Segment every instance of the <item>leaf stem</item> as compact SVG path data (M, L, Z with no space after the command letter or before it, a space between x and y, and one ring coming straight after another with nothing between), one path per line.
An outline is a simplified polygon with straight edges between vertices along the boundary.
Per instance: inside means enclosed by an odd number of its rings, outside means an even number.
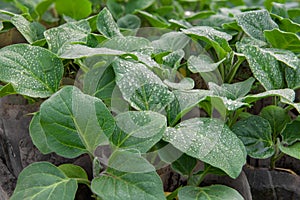
M246 57L238 57L238 59L232 67L228 74L226 78L226 82L229 83L231 83L233 80L238 70L240 65L244 62L245 58Z

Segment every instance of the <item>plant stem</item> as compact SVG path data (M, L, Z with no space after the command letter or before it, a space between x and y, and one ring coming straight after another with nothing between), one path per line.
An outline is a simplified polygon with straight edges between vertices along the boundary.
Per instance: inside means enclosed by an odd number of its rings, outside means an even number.
M245 57L238 57L238 59L234 65L233 65L226 78L226 82L229 83L231 83L235 76L238 70L240 65L242 64L245 59Z
M79 183L87 185L90 189L91 187L91 182L87 179L79 178L75 178L75 180Z
M278 145L280 141L278 139L277 142L275 145L275 153L271 158L270 168L273 169L275 168L275 165L278 160L281 159L284 154L284 153L280 151Z

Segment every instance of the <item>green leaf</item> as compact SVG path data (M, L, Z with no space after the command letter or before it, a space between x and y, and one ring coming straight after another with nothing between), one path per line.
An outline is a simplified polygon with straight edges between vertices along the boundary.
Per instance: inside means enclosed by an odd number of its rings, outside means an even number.
M0 98L8 95L15 94L16 94L16 92L14 88L11 83L9 83L4 86L0 86Z
M254 76L263 86L266 90L279 89L283 87L283 79L281 70L278 62L276 58L269 52L263 49L255 46L251 46L249 45L244 48L243 48L242 52L245 56L248 62L252 72Z
M88 0L55 0L55 7L57 12L61 15L66 15L72 18L77 20L85 18L89 16L92 12L92 3Z
M235 178L240 174L242 167L245 163L246 153L245 148L243 144L229 128L221 121L217 119L203 118L194 118L182 122L174 128L168 128L164 136L164 140L171 143L172 145L188 155L196 158L211 165L221 169L227 173L230 177Z
M225 60L225 58L221 60L218 62L214 63L214 62L210 57L206 55L201 55L197 56L191 55L193 56L190 56L187 63L188 67L189 70L194 73L207 72L211 72L217 69L220 64Z
M122 37L116 36L109 40L108 40L101 44L102 47L105 47L111 49L123 51L128 52L140 51L149 47L150 46L150 42L146 38L130 36L124 37Z
M140 18L136 16L131 14L128 14L118 19L117 22L118 27L122 28L123 29L136 29L140 28L141 24L141 22Z
M62 46L67 43L76 42L81 42L85 43L87 42L88 34L89 34L91 30L89 26L89 23L85 20L80 20L82 21L74 22L69 22L57 27L52 28L45 31L44 34L50 50L55 53L57 53Z
M11 20L12 24L17 28L20 33L24 36L27 41L31 44L35 42L44 38L44 36L43 34L46 29L39 23L37 22L30 22L26 20L23 16L19 15L16 15L11 18Z
M299 88L300 86L300 68L299 66L295 69L289 68L285 68L285 77L288 87L288 88L295 89Z
M206 90L198 90L194 89L196 90L189 90L185 91L181 90L177 90L173 91L175 98L173 102L168 106L166 110L169 124L174 125L175 125L177 121L185 115L189 111L200 102L204 100L207 96L212 94L210 91Z
M57 53L60 58L69 59L83 58L87 57L91 57L97 55L107 55L114 56L126 54L127 53L122 51L106 48L92 48L84 45L78 44L66 44L62 46Z
M131 148L136 149L143 153L145 153L161 139L163 134L165 131L167 126L167 122L165 116L155 112L149 111L128 111L130 112L121 113L115 117L116 125L117 126L111 138L112 143L120 148Z
M48 144L47 139L47 137L44 131L40 122L40 112L37 112L33 117L30 123L29 130L30 136L33 143L39 150L41 153L46 154L51 153L52 151Z
M94 68L87 72L88 73L84 76L83 89L84 93L97 97L105 101L111 99L113 91L114 90L116 86L115 79L115 74L111 65L107 67L104 66L99 68Z
M219 96L229 98L227 99L235 100L244 96L249 93L255 80L255 79L251 77L246 80L241 82L239 82L232 84L226 84L226 83L219 86L217 84L210 82L208 84L210 90L213 91L213 94Z
M281 102L283 99L289 101L289 102L293 102L295 98L295 92L291 89L280 89L278 90L271 90L264 92L252 95L247 95L246 97L242 98L244 102L251 103L263 98L265 98L271 96L277 96L281 98Z
M238 23L242 28L245 33L254 38L260 40L265 41L264 32L266 30L271 30L278 27L276 23L272 20L269 14L266 10L258 10L256 11L251 11L245 12L235 15L236 19Z
M297 69L299 67L300 63L300 61L298 57L292 52L288 50L279 49L275 49L269 48L267 49L263 49L263 51L270 53L270 55L277 59L278 61L282 62L288 66L294 69Z
M94 193L98 195L101 199L106 200L138 200L136 199L143 200L166 200L163 191L163 186L160 178L156 172L140 173L134 173L120 172L109 168L103 176L93 179L92 182L91 188Z
M300 24L293 22L291 19L287 18L282 18L277 22L279 26L279 29L286 32L299 33L300 31Z
M181 61L184 57L185 54L183 50L181 49L174 51L167 55L162 58L163 62L163 64L174 69L178 69L180 67Z
M273 135L277 135L281 133L281 132L285 126L285 125L291 121L290 116L289 116L287 111L284 109L280 107L272 105L265 107L261 110L260 115L260 116L269 121L269 123L271 126Z
M186 78L182 79L179 83L175 83L170 81L166 79L165 81L164 79L164 83L169 87L173 89L182 90L190 90L194 88L194 80L191 78Z
M264 31L265 36L267 40L272 46L273 48L284 49L289 50L295 53L299 53L300 51L300 38L297 34L289 32L285 32L278 29L272 29L274 30Z
M160 111L163 109L173 100L174 96L163 83L158 76L157 76L144 65L140 63L133 62L120 59L118 59L113 63L113 67L116 75L116 82L122 93L124 99L130 103L132 107L138 110L145 110Z
M16 92L20 94L25 95L32 97L39 97L44 98L49 96L58 90L59 85L63 75L63 65L60 59L55 55L49 51L44 48L39 47L35 46L31 46L27 44L16 44L5 47L0 50L0 81L11 83Z
M196 159L185 154L182 155L182 156L175 161L173 162L171 166L173 170L174 170L182 175L185 175L190 176L192 174L193 170L195 167L197 163L197 159Z
M247 152L250 157L262 159L268 158L274 154L275 152L274 144L272 138L272 129L268 121L268 120L265 119L259 116L250 116L249 118L243 119L239 121L233 126L232 130L243 142L246 147Z
M99 98L83 94L77 87L67 86L48 99L41 105L40 112L40 121L45 134L47 137L48 144L51 149L58 154L69 158L73 158L84 153L88 153L93 154L97 146L107 142L113 131L115 126L113 118L109 111Z
M297 159L300 159L300 142L297 142L295 143L290 146L286 146L281 144L279 145L279 149L284 153L288 155Z
M152 45L154 49L160 49L165 52L170 51L168 52L173 52L179 50L184 49L191 40L189 37L180 32L170 32L162 35L159 39L152 41Z
M16 188L10 200L17 200L22 199L26 200L35 199L46 199L53 200L57 199L74 200L77 188L77 184L76 180L68 178L64 173L52 164L47 162L37 162L39 163L34 163L30 165L23 170L18 177L18 180Z
M226 56L228 52L232 51L231 47L229 46L228 41L232 39L232 36L224 32L219 31L211 27L207 26L197 26L187 29L182 29L181 31L186 34L192 36L196 38L204 41L212 46L220 56L220 59L222 59Z
M115 18L119 18L125 14L131 14L137 11L143 10L152 5L155 1L156 0L132 0L124 1L112 0L108 0L107 3L107 5L109 9L112 13Z
M299 118L298 118L285 126L285 127L281 133L282 139L282 143L284 144L291 145L297 142L300 142L300 123Z
M226 200L243 200L244 198L235 190L227 186L223 185L210 185L212 186L202 187L186 186L179 190L178 194L178 198L181 200L209 200L213 199L215 200L219 199Z
M118 149L117 151L113 152L111 156L109 157L108 166L111 169L121 172L131 173L135 173L137 174L142 173L155 172L155 167L146 160L140 153L135 150L137 149L132 149L130 152L130 149L126 150Z
M138 12L137 10L137 13L143 16L153 27L162 28L167 28L169 25L169 23L161 18L160 18L157 16L147 12L139 10Z
M63 164L58 167L58 169L59 169L69 178L74 178L74 179L78 178L79 179L83 179L88 180L88 176L85 170L81 167L76 165L70 164Z
M116 36L122 37L122 35L118 27L118 26L114 20L111 14L107 8L105 8L98 14L97 19L97 27L98 31L108 38L112 38Z

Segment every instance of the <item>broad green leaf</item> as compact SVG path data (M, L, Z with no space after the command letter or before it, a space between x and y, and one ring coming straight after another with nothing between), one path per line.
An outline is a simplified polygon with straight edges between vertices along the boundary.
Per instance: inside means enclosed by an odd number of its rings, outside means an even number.
M0 98L8 95L15 94L16 94L16 92L14 88L11 83L6 84L5 86L1 86L0 84Z
M288 87L288 88L295 89L296 89L300 87L300 68L299 65L296 69L288 68L290 67L285 68L285 79L287 83Z
M280 143L279 148L283 153L288 155L297 159L300 159L300 142L297 142L293 144L290 146L286 146L281 144Z
M260 40L265 41L264 32L266 30L271 30L278 27L276 23L272 20L267 10L257 10L255 11L249 11L245 12L235 15L236 19L238 23L242 28L245 33L254 38Z
M36 6L35 9L36 13L39 15L40 19L44 14L55 1L56 0L40 0Z
M105 8L98 14L97 19L97 27L98 31L108 38L112 38L116 36L117 36L121 37L122 35L118 27L118 26L114 20L111 14L107 8Z
M11 20L12 23L25 38L31 45L33 43L44 38L44 36L43 34L46 29L39 23L37 22L30 22L26 20L23 16L19 15L15 15Z
M152 5L155 1L156 0L129 0L125 5L125 12L128 13L132 13L137 10L143 10Z
M84 94L78 89L76 87L66 86L48 99L41 105L40 112L40 121L45 134L47 138L48 146L56 153L65 157L72 158L80 155L84 153L88 153L93 154L95 149L98 145L106 143L114 130L114 120L109 111L100 99Z
M284 49L289 50L295 53L299 53L300 51L300 38L297 34L289 32L285 32L278 29L272 29L274 30L264 31L265 36L267 40L272 46L273 48Z
M173 162L171 166L173 170L174 170L182 175L185 175L190 176L192 174L193 170L196 167L197 161L198 160L185 154L183 154L183 155L174 162Z
M181 200L231 200L243 200L244 198L235 190L227 186L223 185L210 185L212 186L202 187L186 186L179 190L178 194L178 198Z
M60 26L49 29L44 32L45 37L49 46L49 48L52 52L57 53L62 46L67 43L76 42L81 42L86 43L87 41L88 34L89 34L91 30L89 26L89 23L85 20L80 20L82 21L75 22L71 22L64 24Z
M63 172L52 164L47 162L38 162L30 165L23 170L18 177L18 180L16 188L10 200L17 200L24 199L22 200L42 199L57 200L55 199L74 200L77 188L77 184L76 180L68 178Z
M188 60L187 62L188 68L191 72L195 73L206 72L211 72L217 69L220 64L225 60L225 58L221 60L220 61L215 63L210 57L206 55L202 55L196 56L192 55Z
M249 104L245 102L244 102L240 99L233 100L226 97L218 96L214 95L210 95L212 96L207 97L207 100L211 102L210 103L212 107L217 109L221 115L226 115L227 109L228 111L232 111L236 110L241 107L245 106L249 106Z
M263 51L270 53L270 55L277 59L278 61L282 62L288 66L294 69L297 69L300 65L300 59L292 52L288 50L278 49L267 48L269 49L263 49Z
M126 15L118 19L117 22L118 27L122 28L123 29L136 29L140 28L141 24L141 22L140 18L135 15L129 14Z
M161 18L159 18L159 17L148 12L143 11L139 10L136 12L139 14L147 20L153 27L162 28L167 28L169 25L169 23Z
M178 69L179 66L180 68L181 61L184 57L185 54L183 50L181 49L174 51L167 55L162 58L163 62L163 64L174 69Z
M181 31L186 34L202 40L214 47L214 48L219 55L222 60L225 56L226 56L228 52L232 51L228 43L228 41L232 39L232 36L224 32L219 31L211 27L207 26L197 26L187 29L182 29Z
M155 172L155 167L146 160L140 153L135 150L137 149L132 149L132 151L129 150L131 149L125 150L118 149L118 150L113 152L111 156L109 157L108 166L111 169L121 172L131 173L135 173L137 174L142 173Z
M285 4L281 4L286 2L282 0L280 1L283 3L280 3L272 2L272 5L271 14L274 15L285 18L288 18L288 14L286 5Z
M63 65L60 59L55 55L49 51L44 48L39 47L35 46L31 46L27 44L16 44L5 47L0 50L0 81L11 83L16 92L20 94L25 95L32 97L39 97L44 98L49 96L58 90L59 85L63 75Z
M184 20L180 20L170 19L171 20L167 20L171 23L171 26L175 26L179 28L183 28L188 29L186 28L190 28L194 25L192 25L188 22Z
M75 178L82 179L88 180L88 176L85 170L81 167L77 165L71 164L63 164L59 166L58 165L58 169L60 169L68 178L72 178L77 179Z
M282 143L284 144L291 145L297 142L300 142L300 123L299 118L298 118L285 126L285 127L281 133L282 139Z
M212 95L211 91L205 90L198 90L194 89L196 90L189 90L185 91L181 90L177 90L173 91L175 98L173 102L168 106L166 110L167 112L168 121L170 125L176 125L174 124L187 113L195 106L200 102L204 100L208 95Z
M103 66L98 68L94 68L87 72L84 77L83 88L84 93L97 97L103 100L103 101L111 99L113 91L116 86L115 79L115 75L112 67L111 65L107 67Z
M263 49L255 46L251 46L249 45L244 48L243 48L242 52L245 56L248 62L252 72L254 76L263 86L266 90L279 89L283 87L283 79L279 64L276 58L269 52Z
M217 84L210 82L208 84L210 90L213 91L213 94L218 96L225 97L232 100L235 100L241 97L243 97L249 93L253 84L255 80L255 79L251 77L246 80L241 82L239 82L232 84L226 84L226 83L219 86Z
M166 79L165 81L164 79L164 83L169 87L173 89L182 90L190 90L194 88L194 80L191 78L186 78L182 79L179 83L175 83L170 81Z
M88 0L55 0L55 7L57 12L61 15L65 15L77 20L85 18L89 16L92 12L92 3Z
M150 42L146 38L130 36L124 37L122 37L116 36L109 40L108 40L101 44L101 47L105 47L111 49L123 51L128 52L140 51L150 46Z
M158 76L157 76L144 65L140 63L125 60L121 59L117 59L113 64L113 66L116 76L116 82L122 93L124 99L129 102L131 106L138 110L145 110L160 111L163 109L173 100L174 96L163 83Z
M127 53L122 51L107 48L103 47L99 48L92 48L84 45L78 44L66 44L62 46L57 53L60 58L67 59L72 59L89 57L97 55L106 55L115 56L125 54Z
M279 135L285 126L285 125L291 121L290 116L289 116L287 111L284 109L280 107L272 105L265 107L261 110L260 115L260 116L269 121L269 123L271 126L273 135Z
M242 142L222 121L217 119L203 118L194 118L182 122L173 128L168 128L164 136L164 140L170 143L181 151L188 155L196 158L211 165L221 169L229 175L230 177L235 178L240 174L242 167L245 163L246 153L245 148Z
M277 22L279 26L280 30L287 32L298 33L300 32L300 24L293 22L291 19L287 18L281 18L283 19L278 19L278 22Z
M160 178L156 172L140 173L132 173L120 172L109 168L104 175L99 177L92 180L91 188L94 193L98 195L101 199L106 200L138 200L136 199L143 200L166 200L163 191L163 186Z
M232 130L243 142L246 147L247 152L250 157L262 159L268 158L274 154L275 152L275 148L272 139L272 129L268 121L268 120L265 119L259 116L250 116L249 118L243 119L239 121L233 126Z
M265 98L271 96L277 96L281 98L281 101L286 100L290 102L293 102L295 98L295 92L291 89L281 89L277 90L271 90L264 92L252 95L248 95L242 99L244 102L251 103L263 98Z
M165 116L155 112L149 111L128 111L130 112L121 113L115 117L116 124L116 128L110 139L113 144L120 148L129 148L136 149L143 153L145 153L161 139L164 132L167 126L167 122Z
M30 123L29 130L30 136L33 143L39 150L41 153L46 154L51 153L52 151L48 144L47 139L47 137L41 125L40 120L40 112L37 112L33 117Z
M180 32L170 32L162 35L159 39L152 41L152 45L154 49L160 49L163 51L167 51L174 52L178 50L184 49L191 40L189 37Z

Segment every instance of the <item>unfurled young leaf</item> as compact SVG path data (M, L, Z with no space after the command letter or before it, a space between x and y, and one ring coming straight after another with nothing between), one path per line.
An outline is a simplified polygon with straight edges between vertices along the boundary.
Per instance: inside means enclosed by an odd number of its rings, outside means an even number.
M68 177L61 170L50 163L46 162L41 162L39 163L34 163L30 165L21 172L19 176L16 188L10 200L29 199L46 199L53 200L57 199L74 200L77 188L77 184L76 180Z

